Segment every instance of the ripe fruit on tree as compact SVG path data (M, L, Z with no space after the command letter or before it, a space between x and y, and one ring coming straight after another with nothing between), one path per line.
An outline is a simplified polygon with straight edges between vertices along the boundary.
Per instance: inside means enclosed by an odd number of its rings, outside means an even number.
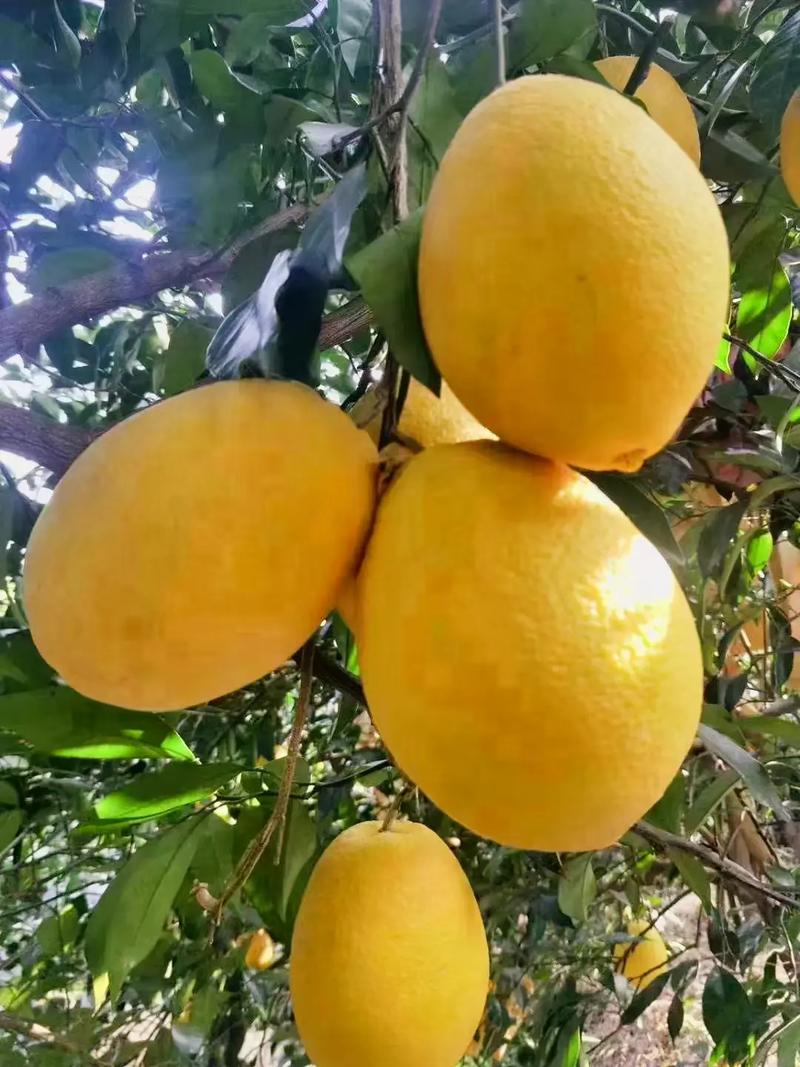
M712 368L729 307L729 246L719 210L701 174L675 142L642 109L613 90L576 78L539 74L514 80L481 102L466 119L448 148L436 177L424 217L419 266L419 296L424 329L437 364L457 396L481 423L515 447L585 468L633 470L670 440Z
M169 710L207 701L243 686L276 668L303 643L333 606L360 555L374 509L377 452L367 436L356 429L345 414L302 385L278 381L250 380L220 383L182 394L133 416L99 438L76 461L59 484L30 537L24 576L25 603L34 640L43 657L77 690L97 700L142 710Z
M500 443L481 442L431 448L412 459L383 497L359 578L359 650L363 681L373 720L398 765L442 810L478 834L509 846L550 851L581 851L609 846L650 808L675 775L693 739L701 707L702 675L701 651L691 611L667 563L623 513L586 478L561 465L512 451Z
M644 81L633 95L643 102L651 118L660 125L699 167L701 157L699 131L692 107L687 97L674 77L661 67L653 63ZM638 56L610 56L595 62L595 66L609 84L620 92L624 91L638 60Z
M470 886L455 857L440 838L425 826L397 821L385 832L377 822L351 826L332 843L315 867L301 903L293 935L290 968L290 985L298 1028L310 1059L318 1067L348 1067L380 1064L384 1067L456 1067L480 1022L489 978L488 950L480 913Z
M270 968L275 961L276 956L274 942L267 932L263 928L256 931L250 939L245 955L245 966L249 969L262 971Z
M780 142L780 162L781 174L788 191L795 203L800 204L800 89L797 89L791 98L782 118Z
M667 947L658 931L645 920L636 920L628 924L627 933L633 938L640 938L636 941L616 944L614 948L614 957L617 962L617 969L638 991L647 988L656 977L666 971L669 954Z

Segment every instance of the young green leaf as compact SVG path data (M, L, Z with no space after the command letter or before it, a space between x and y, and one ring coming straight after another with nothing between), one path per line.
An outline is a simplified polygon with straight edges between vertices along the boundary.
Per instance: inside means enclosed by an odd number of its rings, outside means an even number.
M577 922L584 922L587 918L589 906L596 896L597 886L592 864L593 853L586 853L571 858L564 864L558 884L558 906L563 913Z
M26 692L0 695L0 728L16 733L38 750L60 756L84 759L111 759L143 757L194 760L193 755L178 734L159 716L142 712L130 711L94 702L63 686L53 686Z
M241 772L243 768L236 764L217 764L177 763L156 771L139 775L123 788L104 797L95 804L94 811L98 820L127 820L139 822L151 819L176 809L207 798Z
M192 816L141 846L121 869L90 916L85 935L85 954L93 976L108 974L112 990L117 993L132 968L145 959L160 937L178 891L202 837L205 818Z

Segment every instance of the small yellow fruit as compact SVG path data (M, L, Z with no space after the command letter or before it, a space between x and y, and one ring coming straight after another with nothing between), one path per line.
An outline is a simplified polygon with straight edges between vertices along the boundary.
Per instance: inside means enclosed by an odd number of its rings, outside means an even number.
M641 937L640 941L615 944L614 957L617 962L617 969L638 991L647 988L656 977L668 970L667 962L669 957L669 952L659 932L646 921L639 920L628 923L627 932L632 937Z
M290 984L298 1028L310 1060L319 1067L454 1067L465 1052L481 1019L489 975L488 950L480 913L468 881L454 856L433 832L421 825L397 821L384 833L376 822L352 826L333 842L314 869L299 910L292 941Z
M780 164L782 177L788 191L795 203L800 205L800 89L797 89L791 98L783 116L781 128L780 143Z
M382 499L359 579L359 642L362 676L374 723L399 766L444 811L476 833L509 846L550 851L580 851L608 847L664 793L692 742L700 713L703 677L700 646L689 605L663 557L592 482L569 469L488 441L432 448L413 458Z
M401 413L397 428L399 434L414 441L424 448L439 444L457 443L470 440L493 439L495 435L483 427L467 410L455 396L446 382L442 382L439 396L413 378L409 382L408 392ZM382 413L378 412L364 429L377 445L380 434Z
M275 961L275 945L268 933L263 928L256 931L250 939L245 956L245 966L249 969L262 971L270 968Z
M517 448L584 468L634 470L672 438L712 368L729 308L729 251L721 214L701 174L675 142L637 105L613 90L584 80L556 75L538 75L516 79L483 100L464 121L444 156L425 212L419 262L419 297L425 333L437 365L456 395L483 425Z
M74 688L96 700L142 710L169 710L207 701L245 685L277 667L304 642L332 607L358 561L374 510L377 457L373 443L340 411L307 387L288 382L248 380L209 385L163 402L121 423L93 443L68 470L38 521L29 542L24 577L25 602L34 641L42 655Z
M660 125L699 167L701 155L699 133L693 109L687 97L674 77L657 64L653 64L641 86L636 90L635 97L643 102L651 118ZM596 61L595 66L609 84L619 91L624 91L637 62L637 56L613 56Z

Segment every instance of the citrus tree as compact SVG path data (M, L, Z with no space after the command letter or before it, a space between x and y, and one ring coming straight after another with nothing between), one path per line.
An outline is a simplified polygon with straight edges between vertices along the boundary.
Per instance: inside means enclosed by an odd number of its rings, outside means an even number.
M800 837L798 827L800 736L800 488L798 256L800 25L798 0L519 0L7 0L0 13L0 449L0 545L0 1062L5 1065L308 1065L289 991L294 925L311 874L329 844L369 820L429 827L419 869L434 898L451 877L454 856L474 889L490 948L488 999L462 1064L556 1067L611 1061L794 1065L800 1054ZM642 209L650 190L586 181L577 248L592 262L596 215L652 235L652 264L663 258L664 229L687 234L666 272L610 275L593 314L636 295L646 342L628 354L642 368L636 415L653 429L647 455L594 464L579 454L560 457L592 470L596 507L620 509L657 550L646 569L682 586L702 648L702 722L664 795L608 848L590 831L615 794L651 789L671 746L687 749L673 718L650 748L632 722L596 760L575 749L575 789L547 788L535 814L540 852L495 831L479 837L436 806L415 783L413 746L395 763L371 721L359 670L360 595L342 587L336 611L276 643L276 668L240 689L198 700L192 687L244 642L214 590L271 461L261 436L290 457L274 515L291 513L297 570L251 577L256 592L298 612L335 527L362 539L362 427L381 450L381 485L425 446L508 434L503 417L538 388L502 363L467 384L447 339L487 346L468 318L487 310L506 346L547 349L547 397L519 447L542 453L562 426L588 425L592 403L632 405L611 352L586 375L553 339L588 306L570 295L546 337L528 330L511 291L528 277L549 286L548 249L534 246L502 270L485 256L534 211L552 214L574 174L563 164L551 184L507 193L503 183L523 138L510 122L435 201L438 216L483 204L483 229L440 228L451 272L430 268L425 210L445 152L471 110L500 84L531 74L569 78L582 117L559 128L557 149L580 170L598 128L612 142L627 121L664 148L665 188L675 189L668 219ZM170 561L143 535L136 501L159 483L158 519L214 477L237 506L199 517L207 566L191 575L200 609L178 613L187 650L140 618L134 642L149 655L127 700L76 682L78 668L104 678L114 672L110 610L68 562L81 548L136 600L141 558L152 564L154 598L169 598ZM218 429L226 447L194 425L154 444L128 417L176 396L220 396L209 380L261 377L305 382L340 409L311 466L291 466L316 432L317 400L308 394L279 433L243 412ZM713 369L670 365L676 345L705 350L694 330L723 287L696 270L716 238L692 232L698 179L666 134L699 166L727 230L732 284ZM596 550L595 528L563 526L543 533L534 553L549 563L523 591L527 613L590 634L562 579L577 558ZM60 481L89 446L105 459L90 489L55 528L65 553L54 567L23 569L30 532ZM351 979L326 966L326 922L336 929L363 874L354 867L347 883L314 881L295 970L334 987ZM591 634L568 663L547 647L596 738L590 710L603 685ZM490 748L551 747L567 762L573 740L533 726L521 737L510 709L495 706ZM479 499L455 522L451 555L493 574ZM468 889L454 879L432 947L487 980L451 918ZM92 524L99 503L131 498L122 433L149 473L113 538ZM349 1006L369 1026L405 999L403 968L387 959L385 981ZM410 548L381 546L388 606L407 606ZM425 602L387 629L412 664L425 659ZM695 638L673 648L663 706L681 706ZM451 772L481 811L494 803L473 748L469 776ZM467 613L471 649L495 644L503 620ZM457 715L439 758L456 769L467 749ZM657 438L673 393L688 411L664 448ZM180 703L153 696L151 668L181 682ZM373 690L390 734L395 680ZM467 291L463 321L438 312L457 291ZM334 437L353 449L345 477L331 459ZM437 678L471 678L456 660L436 663ZM365 958L379 948L371 930L354 931ZM523 680L526 693L548 685L549 669ZM82 625L88 602L99 604L91 634ZM483 412L502 381L503 411ZM296 480L312 487L296 511ZM467 708L473 689L452 683Z

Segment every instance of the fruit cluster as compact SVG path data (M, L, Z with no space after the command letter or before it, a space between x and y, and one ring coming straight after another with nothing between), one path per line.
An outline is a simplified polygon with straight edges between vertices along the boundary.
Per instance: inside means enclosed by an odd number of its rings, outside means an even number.
M399 766L444 812L477 834L516 848L575 852L609 846L650 808L674 776L694 736L701 704L702 655L690 608L666 561L582 471L636 470L672 438L712 367L729 306L729 253L719 209L698 168L699 142L691 106L668 74L654 67L639 91L646 110L603 84L552 75L519 78L488 97L467 117L442 161L426 211L419 264L419 305L428 344L446 380L440 400L413 383L399 429L423 446L377 502L378 453L368 435L311 390L291 382L254 380L219 383L159 404L107 432L82 455L60 483L31 536L25 571L25 601L34 639L42 653L75 689L107 703L147 710L181 709L245 685L285 662L338 603L358 638L365 691L376 726ZM486 939L470 886L446 844L422 826L356 825L333 842L312 875L296 924L290 970L299 1030L317 1066L454 1067L479 1022L490 972ZM623 89L636 60L620 56L597 64L609 84ZM797 183L797 160L783 172ZM786 118L796 142L800 120Z

